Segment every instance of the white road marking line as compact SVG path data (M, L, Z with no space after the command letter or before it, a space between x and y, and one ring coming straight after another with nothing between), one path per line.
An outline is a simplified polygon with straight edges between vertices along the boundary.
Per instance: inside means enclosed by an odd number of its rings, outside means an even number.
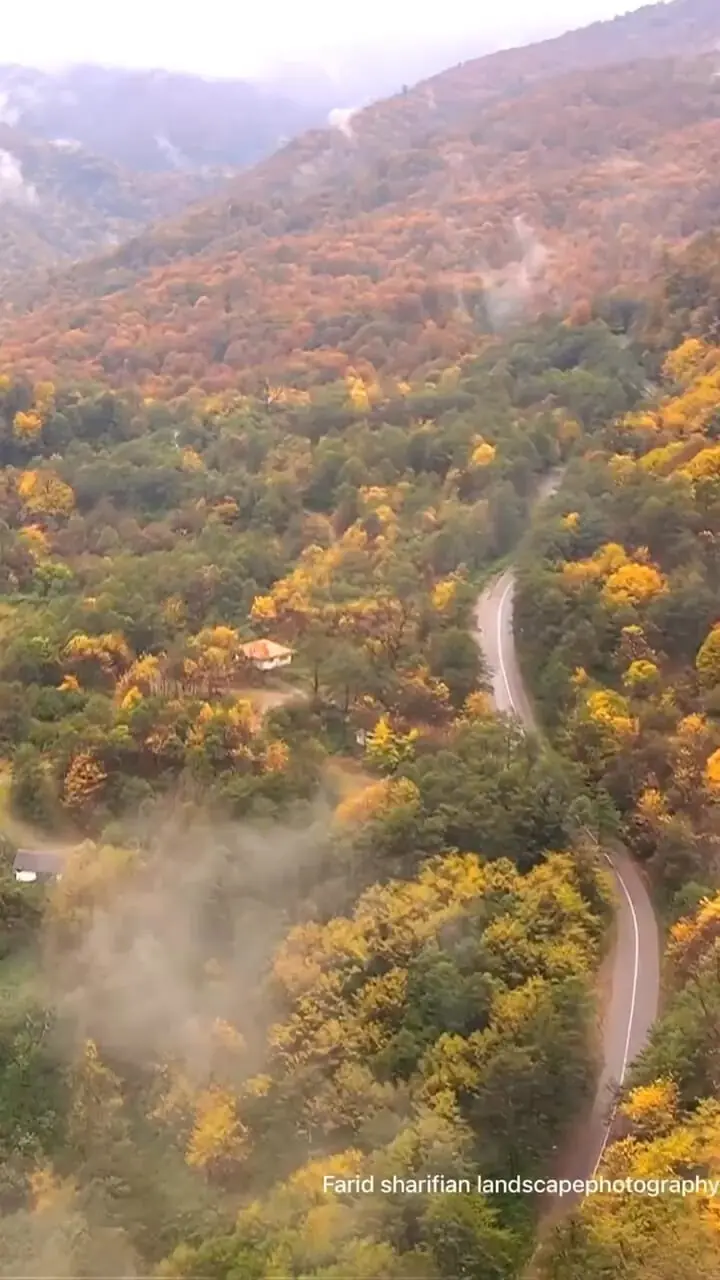
M500 670L505 686L507 693L509 708L512 712L517 710L512 694L503 655L503 634L502 630L503 620L503 611L505 603L514 584L513 580L511 577L498 604L497 627L497 642Z
M614 873L624 893L630 908L634 932L634 971L631 1004L622 1065L618 1085L622 1087L625 1077L629 1060L630 1044L634 1024L636 1007L639 975L640 949L639 924L634 904L624 879L620 872L615 868L608 854L604 854L613 867ZM592 1175L594 1179L608 1144L615 1117L614 1111L605 1133L604 1140Z

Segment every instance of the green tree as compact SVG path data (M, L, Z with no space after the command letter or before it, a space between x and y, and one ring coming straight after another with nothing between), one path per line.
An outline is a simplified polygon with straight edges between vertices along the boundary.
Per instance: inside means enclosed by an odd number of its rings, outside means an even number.
M515 1275L518 1262L518 1241L511 1231L500 1226L497 1215L480 1195L459 1195L434 1197L422 1221L422 1232L437 1267L439 1275L443 1277L455 1277L459 1280L506 1280Z

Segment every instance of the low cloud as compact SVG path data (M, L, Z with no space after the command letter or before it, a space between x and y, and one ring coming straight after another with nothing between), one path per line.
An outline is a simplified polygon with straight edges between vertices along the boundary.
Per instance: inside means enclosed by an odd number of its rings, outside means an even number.
M262 1048L268 1011L259 995L272 951L301 911L303 879L315 861L329 828L330 812L320 803L299 830L281 825L209 827L200 824L182 830L174 818L157 818L154 832L143 834L151 849L136 872L118 882L107 903L96 907L79 946L53 959L49 980L57 1006L68 1016L79 1040L95 1039L115 1056L139 1065L171 1060L181 1062L194 1078L203 1078L212 1063L207 1028L218 1016L238 1025L246 1039L251 1060ZM218 969L209 978L206 961L217 961Z
M485 303L490 324L497 333L520 320L529 308L538 285L542 280L550 253L525 218L521 216L513 219L513 234L520 254L520 258L499 271L493 271L485 266L484 274Z
M82 144L77 140L69 138L58 138L53 140L52 144L59 149L71 152L76 152L82 149Z
M20 117L20 111L18 107L11 102L9 93L4 91L0 93L0 123L12 127L16 125Z
M158 148L175 170L185 170L192 167L191 161L164 135L158 133L155 137L155 141Z
M39 198L35 187L25 181L20 163L10 151L0 150L0 202L11 202L23 204L36 204Z
M338 130L346 137L351 140L355 139L355 134L352 125L353 118L361 108L355 107L349 108L335 108L329 112L328 119L328 124L330 128Z

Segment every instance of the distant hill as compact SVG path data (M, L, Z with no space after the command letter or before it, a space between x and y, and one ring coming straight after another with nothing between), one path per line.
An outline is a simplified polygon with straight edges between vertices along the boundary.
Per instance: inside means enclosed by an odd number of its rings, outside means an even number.
M274 88L239 80L210 80L197 76L158 71L129 70L83 65L52 73L31 68L0 65L0 121L47 141L76 143L129 169L156 172L187 171L222 167L239 168L255 163L297 133L325 121L334 90L329 86L327 100L296 100Z
M192 201L221 188L227 180L227 170L206 170L200 173L131 173L113 162L89 152L75 143L38 141L7 125L0 124L0 287L6 290L21 280L27 287L38 271L102 252L126 240L146 225L180 211Z
M349 367L408 375L474 348L482 336L543 307L568 308L587 295L648 278L667 244L682 242L720 219L720 54L720 8L711 0L676 0L534 46L469 62L354 116L337 116L334 129L308 132L230 185L227 194L143 233L106 256L18 294L4 322L4 359L45 377L57 369L129 385L139 383L152 394L177 395L196 384L210 389L246 384L259 376L309 381L333 377Z
M314 101L295 101L267 88L240 81L209 81L197 76L82 66L55 73L14 66L0 66L0 286L6 294L17 282L41 292L47 287L43 271L91 257L127 240L149 224L177 213L196 200L219 191L228 179L310 125L325 122L334 89L330 84Z
M720 9L715 0L665 0L635 10L611 20L598 22L525 47L505 50L465 63L435 79L434 85L441 88L441 100L448 105L474 105L500 94L516 95L525 91L534 82L564 74L572 70L592 69L636 59L687 56L716 51L720 33Z

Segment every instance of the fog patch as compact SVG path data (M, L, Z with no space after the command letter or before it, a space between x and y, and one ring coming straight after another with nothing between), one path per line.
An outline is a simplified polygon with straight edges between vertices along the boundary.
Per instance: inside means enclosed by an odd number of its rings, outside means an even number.
M79 939L68 949L54 945L50 936L49 975L55 1005L69 1022L79 1045L90 1038L114 1058L142 1067L173 1061L197 1081L209 1077L214 1066L210 1031L216 1019L230 1022L243 1035L248 1049L243 1071L257 1071L270 1015L264 983L273 952L294 921L314 911L303 898L315 876L311 871L329 828L332 810L319 803L301 828L267 825L188 826L172 817L160 823L148 841L149 852L138 856L137 868L121 876L107 901L96 903ZM84 856L89 862L106 855L90 849ZM325 879L323 893L333 893Z
M75 139L67 138L59 138L52 140L52 145L61 150L72 152L77 152L82 150L82 144Z
M542 280L550 253L523 215L513 219L512 227L520 258L500 270L494 271L486 265L484 269L485 304L489 322L495 332L500 332L506 327L519 321L527 311L534 298L538 283Z
M30 184L25 181L20 163L12 153L0 149L0 202L13 202L25 204L36 204L39 198L36 189Z
M423 96L426 104L431 111L437 111L438 107L436 95L434 89L428 85L425 89Z
M281 823L272 814L243 822L208 822L185 795L175 794L124 820L113 836L120 844L97 846L88 841L71 852L64 876L53 888L44 927L43 1002L58 1014L53 1039L59 1058L74 1070L84 1062L89 1041L96 1046L100 1061L121 1080L149 1090L148 1097L164 1096L174 1080L184 1080L197 1092L218 1081L234 1092L267 1063L267 1027L285 1014L269 980L273 955L293 924L347 909L347 867L327 854L334 806L330 797L300 807ZM32 1173L29 1207L4 1215L0 1241L0 1274L30 1280L41 1275L66 1280L79 1275L137 1277L148 1273L132 1245L136 1219L125 1222L113 1179L124 1176L125 1138L115 1139L110 1107L107 1125L95 1131L93 1112L82 1151L80 1180L66 1179L46 1165ZM160 1147L147 1150L153 1179L182 1166L186 1123L171 1109L152 1114L174 1154L167 1166ZM167 1186L167 1195L179 1215L196 1213L206 1201L207 1187L194 1171Z
M11 127L17 125L21 113L19 108L11 102L10 93L3 91L0 94L0 124L4 124Z
M184 170L191 167L191 162L187 156L179 149L164 135L157 133L154 137L155 142L159 150L173 168L177 170Z
M145 1270L122 1229L91 1224L72 1190L61 1190L53 1202L31 1210L24 1210L4 1215L0 1240L0 1274L18 1280L35 1280L39 1277L50 1277L54 1280L74 1280L80 1274L132 1279L141 1276Z
M352 126L352 120L360 110L359 106L350 108L335 108L330 111L328 115L328 124L330 128L341 132L344 136L350 140L354 140L356 136Z

